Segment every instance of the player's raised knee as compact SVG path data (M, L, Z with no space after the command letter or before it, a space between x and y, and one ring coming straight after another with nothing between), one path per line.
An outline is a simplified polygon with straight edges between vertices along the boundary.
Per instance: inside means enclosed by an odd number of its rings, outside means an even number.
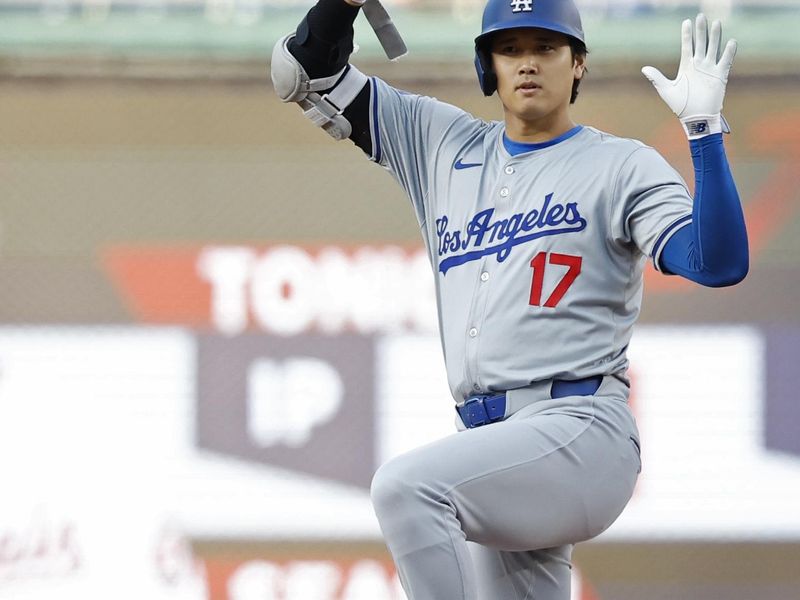
M408 483L404 481L400 473L396 460L385 463L378 469L374 475L371 483L370 494L372 502L376 512L380 515L383 511L390 511L404 501L408 487Z
M407 456L403 455L384 463L376 472L373 477L370 490L372 502L377 513L395 510L401 505L417 501L424 496L423 492L427 487L424 481L424 473L417 466L413 460L409 460Z

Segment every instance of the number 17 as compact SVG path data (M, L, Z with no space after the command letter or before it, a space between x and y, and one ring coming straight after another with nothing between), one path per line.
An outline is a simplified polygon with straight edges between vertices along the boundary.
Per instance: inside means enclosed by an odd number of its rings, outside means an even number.
M540 252L530 261L533 273L529 304L533 306L541 306L541 300L545 269L547 262L553 265L566 266L568 270L545 302L544 307L555 308L581 272L582 257L555 253L550 253L548 261L548 253Z

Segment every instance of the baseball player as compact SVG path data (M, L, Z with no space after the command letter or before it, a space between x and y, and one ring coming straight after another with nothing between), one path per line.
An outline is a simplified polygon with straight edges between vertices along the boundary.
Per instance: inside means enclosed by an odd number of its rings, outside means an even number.
M713 287L734 285L747 275L749 256L743 213L723 148L723 98L737 43L730 41L720 53L721 23L708 24L704 15L683 23L680 68L672 81L650 66L642 69L667 105L677 114L688 137L696 176L693 196L677 172L651 147L572 122L569 111L586 68L586 46L579 13L572 0L488 0L481 33L475 40L477 75L484 95L498 94L505 120L486 123L449 104L400 91L347 65L360 0L319 0L296 30L276 44L271 67L275 89L283 100L300 103L311 120L338 139L349 138L402 185L415 211L434 272L442 342L449 384L456 402L458 433L389 461L375 473L371 493L377 517L408 597L414 600L568 600L572 545L598 535L613 523L631 497L640 468L639 435L629 407L626 351L642 299L642 271L649 258L658 270Z

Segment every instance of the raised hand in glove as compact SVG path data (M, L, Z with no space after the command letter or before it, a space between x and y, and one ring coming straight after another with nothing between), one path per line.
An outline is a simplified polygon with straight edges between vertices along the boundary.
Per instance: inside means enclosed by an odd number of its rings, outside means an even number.
M680 119L689 139L697 139L711 134L730 131L724 118L721 114L728 76L736 53L737 43L734 39L727 42L722 56L718 59L721 37L721 21L712 22L709 35L707 19L703 14L698 14L693 32L692 22L688 19L683 22L681 34L682 40L681 59L677 76L674 80L669 80L658 70L651 66L642 67L642 72L652 83L663 100Z

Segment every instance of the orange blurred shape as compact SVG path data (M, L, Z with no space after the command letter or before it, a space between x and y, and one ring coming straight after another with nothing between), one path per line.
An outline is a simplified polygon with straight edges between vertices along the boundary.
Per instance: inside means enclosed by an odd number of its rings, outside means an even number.
M572 588L571 593L571 600L600 600L600 598L587 580L578 569L573 566Z
M153 246L115 246L104 250L101 256L102 264L131 315L143 322L162 324L180 324L200 327L209 325L211 294L210 285L197 276L196 267L199 246Z
M752 150L766 154L774 154L784 158L788 154L796 159L800 157L800 112L794 110L786 112L771 114L763 117L754 123L749 132L749 139Z

